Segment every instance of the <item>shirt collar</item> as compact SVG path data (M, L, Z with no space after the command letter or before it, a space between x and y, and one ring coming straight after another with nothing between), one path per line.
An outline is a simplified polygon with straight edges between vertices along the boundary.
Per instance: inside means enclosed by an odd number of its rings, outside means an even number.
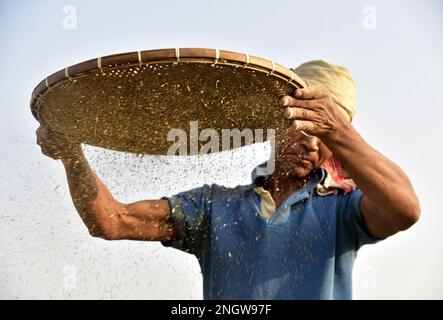
M325 170L322 168L317 168L314 172L306 185L296 193L303 192L307 192L309 193L314 190L317 185L325 178L326 174ZM260 184L259 181L268 177L271 173L267 166L267 162L264 162L253 169L251 176L252 183L258 186Z

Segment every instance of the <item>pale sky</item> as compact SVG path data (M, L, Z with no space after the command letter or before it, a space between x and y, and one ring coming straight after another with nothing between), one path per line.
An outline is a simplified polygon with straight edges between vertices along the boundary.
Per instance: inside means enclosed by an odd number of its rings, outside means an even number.
M39 81L61 68L99 56L131 51L176 47L207 47L243 52L273 60L288 67L294 67L308 60L321 59L346 66L358 85L358 109L354 125L371 145L401 166L409 176L421 201L422 218L415 226L376 245L364 247L359 253L354 271L354 299L443 298L443 232L439 229L443 222L443 210L438 192L443 176L439 168L443 155L439 140L443 135L443 89L443 3L439 1L229 1L28 1L0 1L0 102L0 147L2 151L0 194L0 299L44 298L202 299L202 280L197 260L192 256L173 249L163 248L159 243L126 241L112 242L91 238L72 205L62 164L43 156L35 142L34 132L38 125L29 109L30 94ZM267 156L262 145L235 152L196 159L141 158L94 148L86 150L91 163L119 201L125 202L161 197L208 183L216 183L231 186L249 183L250 170ZM65 29L63 23L66 15L62 9L71 4L77 11L76 29ZM368 20L368 11L375 15Z

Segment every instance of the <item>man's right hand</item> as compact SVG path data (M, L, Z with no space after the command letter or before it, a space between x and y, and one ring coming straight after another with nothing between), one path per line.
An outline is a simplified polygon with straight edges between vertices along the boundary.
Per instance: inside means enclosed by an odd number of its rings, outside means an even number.
M36 130L37 140L37 144L40 145L42 153L47 156L53 159L67 161L76 159L82 155L82 151L80 142L76 142L68 139L63 135L52 130L42 125Z

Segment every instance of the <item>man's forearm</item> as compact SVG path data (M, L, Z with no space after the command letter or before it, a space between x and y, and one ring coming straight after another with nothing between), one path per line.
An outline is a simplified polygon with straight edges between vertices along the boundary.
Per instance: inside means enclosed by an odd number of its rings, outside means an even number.
M95 175L88 163L83 153L84 152L80 152L68 160L62 160L66 171L69 187L75 205L82 205L92 200L97 196L98 190L98 186Z
M70 191L73 202L80 216L92 235L99 236L103 235L103 222L104 216L103 212L100 212L101 207L99 202L102 201L98 198L107 198L112 197L107 189L95 174L88 163L82 151L80 150L68 160L62 160L65 168Z
M394 163L370 146L360 135L351 124L348 124L336 132L322 139L344 166L364 194L376 203L380 207L390 212L397 212L406 213L416 209L418 202L411 184L405 173Z

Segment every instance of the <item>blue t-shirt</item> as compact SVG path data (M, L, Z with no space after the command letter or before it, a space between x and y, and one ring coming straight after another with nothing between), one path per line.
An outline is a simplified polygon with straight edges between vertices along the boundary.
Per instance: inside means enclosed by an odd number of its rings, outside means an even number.
M172 218L181 233L178 240L161 243L195 255L201 267L203 278L204 299L352 299L352 268L358 249L363 245L378 241L366 233L361 217L360 202L363 193L358 189L347 195L341 193L324 196L318 196L315 192L315 187L324 177L324 169L318 169L301 189L287 198L283 204L278 207L271 219L265 219L261 210L261 197L255 190L257 183L229 188L217 185L208 185L178 194L168 198L172 211ZM253 179L257 177L256 168L253 174Z

